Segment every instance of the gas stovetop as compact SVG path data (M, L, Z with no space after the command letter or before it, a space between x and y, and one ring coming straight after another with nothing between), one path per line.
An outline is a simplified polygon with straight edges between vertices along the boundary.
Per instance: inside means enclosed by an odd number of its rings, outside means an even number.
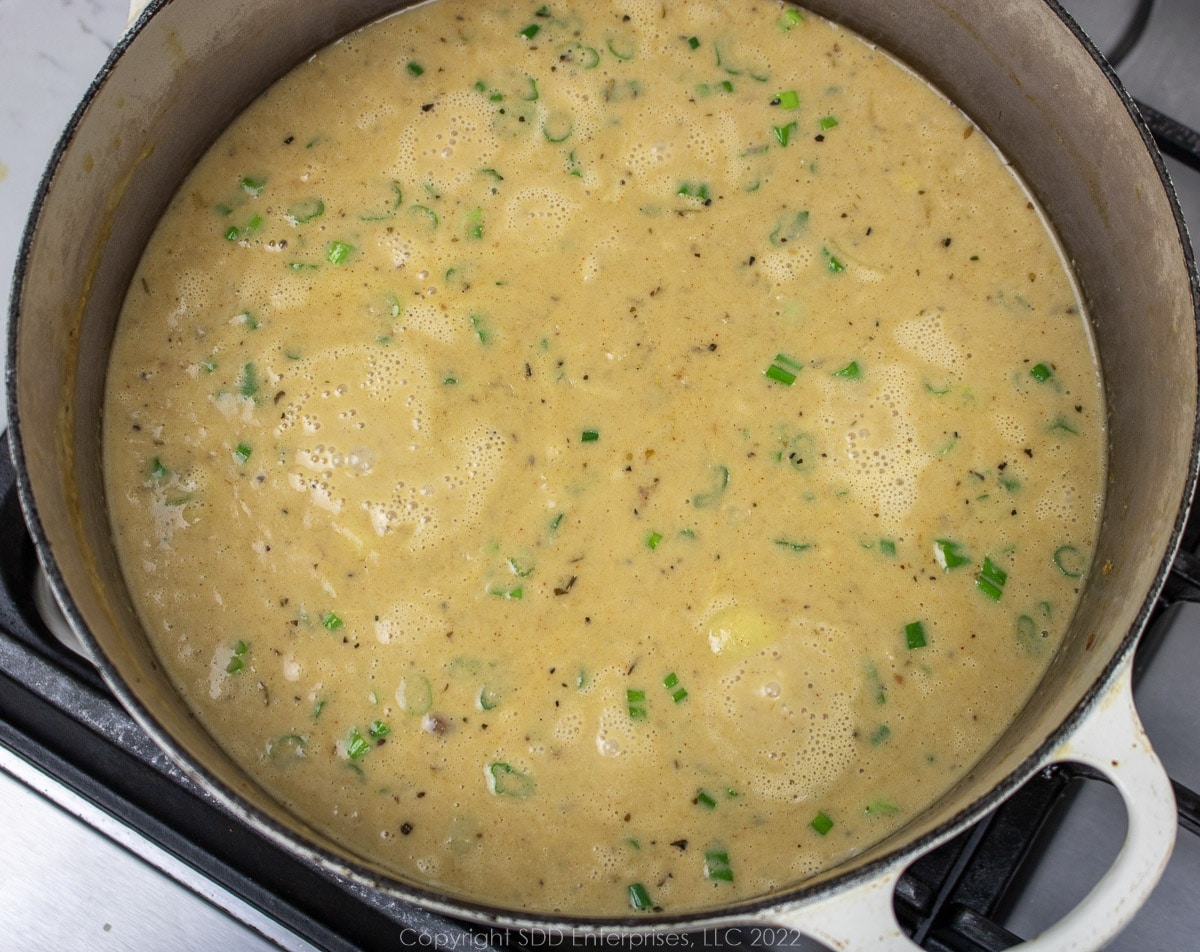
M0 803L0 838L8 861L0 872L0 943L22 948L324 948L532 948L570 944L566 936L484 930L433 915L312 871L229 817L167 760L115 702L90 664L51 635L35 609L36 560L22 521L4 440L0 482ZM1004 948L1051 925L1085 895L1115 857L1125 834L1122 800L1106 783L1059 765L1041 773L993 815L912 866L896 891L900 923L927 949L967 952ZM1177 571L1138 650L1134 694L1147 731L1176 786L1181 826L1172 862L1149 903L1111 948L1117 950L1196 948L1200 934L1200 744L1200 605L1192 605L1200 519L1192 520ZM0 196L0 254L15 244L41 165L71 109L123 22L125 0L93 0L82 13L38 0L9 0L0 12ZM1178 189L1185 217L1200 229L1200 117L1200 8L1195 0L1065 0L1064 4L1109 56L1151 122ZM768 936L735 930L687 937L692 947L751 947ZM31 95L54 102L60 118L48 124L38 103L23 99L30 72L52 76ZM37 169L19 169L7 153L14 142L37 155ZM24 24L45 41L8 49ZM808 947L807 943L775 934L776 946ZM72 44L89 48L79 64L71 55ZM32 140L51 132L40 153Z

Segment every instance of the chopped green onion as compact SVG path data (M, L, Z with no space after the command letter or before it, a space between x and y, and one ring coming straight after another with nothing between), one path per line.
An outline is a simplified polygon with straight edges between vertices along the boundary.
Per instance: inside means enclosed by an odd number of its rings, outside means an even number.
M336 613L328 612L322 616L321 625L331 632L336 632L344 626L344 621Z
M961 544L955 541L947 539L934 539L934 557L940 567L947 571L965 565L969 565L971 560L961 550Z
M493 586L488 588L488 593L493 596L507 600L523 600L523 587L519 586L508 589Z
M787 147L793 134L797 128L797 124L795 121L782 125L776 125L772 126L772 131L775 138L781 147Z
M817 813L810 823L812 829L822 836L827 835L832 829L834 824L831 818L822 811Z
M1077 579L1082 577L1086 564L1085 556L1077 547L1067 544L1056 549L1053 554L1053 563L1066 578Z
M813 544L794 541L782 538L777 538L772 541L776 545L795 552L802 552L811 548Z
M504 762L495 762L488 765L486 775L489 792L495 795L517 799L525 799L534 793L535 785L533 778L527 773L516 769Z
M786 213L779 218L774 229L769 236L769 240L772 246L779 247L799 237L807 228L810 213L806 210L802 210L794 214Z
M419 215L424 215L429 224L431 229L436 229L439 224L439 218L435 211L424 205L414 204L409 210L410 214Z
M734 86L731 80L726 79L717 84L723 92L730 93L734 92Z
M864 810L864 814L877 816L888 815L893 815L900 812L900 807L889 801L877 799L868 803Z
M346 741L346 753L348 758L353 761L360 759L370 751L371 745L368 740L364 737L356 726L351 728Z
M994 601L1000 601L1007 578L1007 572L992 562L989 557L985 557L976 581L977 588L985 595Z
M293 225L305 223L321 216L325 210L324 202L318 198L312 198L297 202L289 207L287 214L288 219Z
M661 542L663 538L662 534L656 531L649 534L646 538L646 544L651 550L656 549Z
M234 454L237 459L240 463L245 463L250 457L252 452L252 448L244 442L240 442L235 449Z
M1030 369L1030 376L1039 382L1044 382L1048 380L1053 376L1053 372L1050 367L1043 363L1039 363Z
M541 28L539 24L533 23L520 30L518 34L528 40L532 40L539 33Z
M886 725L880 725L873 734L870 739L870 744L877 747L886 742L891 733L890 728Z
M709 187L707 183L700 183L684 182L678 188L676 194L685 197L695 199L703 204L707 205L711 203L711 195Z
M269 742L268 754L273 764L280 767L286 767L294 764L306 758L307 741L302 735L290 734Z
M734 876L730 867L728 853L722 850L706 850L705 855L704 872L707 879L729 882L734 882Z
M500 702L500 694L498 690L486 685L480 689L476 699L476 703L480 710L487 711L495 709Z
M200 362L200 368L207 373L213 373L217 367L217 363L210 358Z
M700 42L697 36L692 36L688 38L687 43L690 49L695 50L700 46Z
M879 539L879 549L881 554L889 558L894 558L896 555L896 545L893 539Z
M640 883L634 883L629 885L628 890L629 903L631 908L637 911L645 911L653 908L653 903L649 894L645 886Z
M527 77L529 82L530 90L529 94L521 97L524 101L533 102L538 101L539 97L539 93L536 79L533 77Z
M1074 435L1078 435L1078 431L1064 416L1060 415L1055 420L1048 428L1049 431L1060 431L1069 433Z
M838 126L838 121L835 116L830 115L820 119L818 124L822 130L827 131Z
M421 716L428 712L432 705L432 688L427 678L419 674L414 674L402 678L395 693L398 706L407 714L415 716Z
M314 720L319 718L327 702L325 699L320 699L314 704L311 715Z
M926 647L927 642L925 630L922 622L918 620L909 623L905 625L905 636L908 649L913 650Z
M512 558L506 558L506 564L512 574L522 578L529 577L533 572L536 566L532 561L527 564L521 563Z
M712 488L706 493L699 494L693 497L693 505L697 508L708 508L715 505L727 488L729 480L729 469L721 464L713 467L715 477Z
M798 93L794 90L787 90L778 93L771 104L777 104L782 108L788 110L794 110L799 108L800 102Z
M641 689L626 689L627 712L631 720L643 720L647 718L646 697L645 691Z
M626 61L631 60L635 54L635 50L632 44L632 40L628 40L629 46L618 49L614 46L614 39L610 36L606 41L607 48L611 54L619 60Z
M338 240L330 241L326 256L326 260L331 263L337 265L343 264L349 257L354 250L354 246L348 243Z
M784 32L789 31L803 21L804 17L798 9L792 8L787 8L777 23L779 29Z
M680 686L678 677L675 672L672 672L662 679L663 686L670 692L674 703L678 704L685 700L688 695L687 691L684 687Z
M230 226L224 233L225 239L232 242L238 241L240 237L240 230L235 226Z
M763 374L770 379L788 386L793 384L802 366L799 362L781 352L775 356L773 362Z
M486 326L482 315L472 313L469 317L474 332L481 345L487 346L491 340L491 333Z
M246 176L240 180L239 185L245 192L253 197L260 196L266 184L266 177L254 176Z
M410 61L406 67L407 70L412 76L417 77L421 76L425 72L424 67L415 61Z
M886 687L883 682L873 661L867 661L865 668L867 677L875 700L877 704L882 705L886 703L887 699Z
M565 141L572 135L573 123L569 116L560 113L549 116L543 123L542 128L543 137L552 144L557 144Z
M246 363L243 368L240 380L239 391L242 396L248 398L254 397L258 390L257 374L253 363Z
M389 726L381 720L374 720L368 728L368 733L371 738L376 740L380 740L387 736L391 731Z
M470 209L467 216L467 237L475 240L481 240L484 235L482 212L481 208L477 207Z
M832 274L837 274L845 271L846 265L825 247L821 250L827 259L827 270Z
M238 640L233 649L232 655L225 669L227 674L235 674L245 668L245 657L250 648L244 640Z
M860 379L861 375L861 371L857 361L852 361L842 368L834 372L833 376L849 379Z
M717 805L717 801L704 790L699 790L694 799L695 803L709 810L715 809Z
M595 430L584 430L581 434L581 441L586 443L589 442L597 442L599 438L599 431Z
M155 456L152 460L150 466L150 473L153 478L158 479L162 479L170 475L170 471L164 466L159 457Z

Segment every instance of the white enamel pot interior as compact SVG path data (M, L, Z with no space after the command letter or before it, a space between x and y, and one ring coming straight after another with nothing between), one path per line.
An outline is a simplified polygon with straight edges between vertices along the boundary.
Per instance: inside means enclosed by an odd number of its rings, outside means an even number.
M813 0L813 9L855 29L922 73L951 98L999 145L1045 208L1075 268L1087 302L1106 386L1110 433L1108 493L1093 570L1063 646L1025 707L997 742L952 790L886 841L810 882L741 905L672 918L560 919L486 907L469 896L440 894L357 860L273 801L202 730L165 676L132 608L113 550L101 477L100 420L104 375L122 295L152 228L178 183L226 123L271 81L323 44L396 7L396 0L159 0L143 13L93 84L50 162L22 247L14 289L7 388L13 453L23 508L51 586L69 622L125 707L186 771L234 814L318 867L433 909L485 923L586 929L681 930L749 922L789 924L846 948L908 948L891 914L891 885L907 863L988 812L1044 764L1060 758L1083 761L1111 775L1131 812L1128 848L1086 907L1041 941L1041 948L1095 948L1126 921L1165 863L1175 829L1169 784L1141 735L1127 694L1130 657L1178 542L1195 476L1197 420L1197 292L1191 251L1160 159L1116 79L1056 6L1040 0Z

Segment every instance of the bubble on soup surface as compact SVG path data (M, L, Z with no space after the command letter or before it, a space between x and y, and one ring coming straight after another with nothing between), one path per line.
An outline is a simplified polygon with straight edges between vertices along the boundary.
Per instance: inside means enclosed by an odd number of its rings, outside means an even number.
M915 392L915 376L906 368L885 365L868 368L861 380L849 381L828 377L821 380L823 418L834 429L845 429L845 451L839 465L855 493L887 525L897 525L916 502L918 477L934 458L918 445L918 432L912 421L911 394Z
M578 205L561 192L547 187L537 186L522 189L505 205L506 227L528 244L546 247L563 234L568 223L578 210Z
M946 333L942 317L938 312L932 311L902 323L894 330L894 338L902 348L917 357L947 370L955 371L962 366L964 351Z
M404 329L416 331L434 340L447 344L454 344L461 336L463 323L456 315L452 315L442 306L426 302L421 302L407 306L402 316L401 324Z
M811 634L797 633L793 627L788 637L743 658L719 677L712 690L692 691L688 700L695 699L713 745L713 754L731 760L754 792L770 800L796 801L813 797L828 789L855 758L855 702L862 689L862 676L854 664L838 664L822 640Z
M394 603L375 620L374 627L376 638L382 644L402 643L412 646L426 636L433 634L440 630L438 618L425 607L415 602L402 601Z

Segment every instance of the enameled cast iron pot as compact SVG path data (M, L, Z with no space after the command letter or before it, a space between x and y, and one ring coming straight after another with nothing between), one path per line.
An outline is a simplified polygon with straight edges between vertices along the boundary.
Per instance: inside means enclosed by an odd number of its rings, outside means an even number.
M1123 795L1129 815L1127 841L1111 870L1081 906L1030 946L1058 950L1097 947L1126 923L1153 887L1174 843L1175 817L1170 784L1139 728L1129 690L1131 655L1177 545L1196 473L1198 290L1190 248L1161 160L1116 77L1058 7L1044 0L811 0L811 8L851 27L911 65L944 91L1000 146L1044 206L1072 261L1087 301L1106 387L1111 436L1107 496L1094 564L1066 641L1032 698L992 749L955 788L883 844L801 886L736 906L683 916L564 920L487 907L467 896L439 895L356 860L268 798L202 730L165 676L132 609L111 543L101 476L100 421L104 376L120 302L151 230L184 175L230 119L273 80L318 47L396 7L398 0L155 0L123 39L92 86L49 164L22 247L14 288L7 387L13 452L25 515L56 599L117 696L153 737L227 809L315 865L436 910L489 924L551 928L684 930L748 923L792 925L840 948L916 948L903 936L892 913L892 886L908 863L994 808L1024 780L1051 761L1080 761L1106 773Z

